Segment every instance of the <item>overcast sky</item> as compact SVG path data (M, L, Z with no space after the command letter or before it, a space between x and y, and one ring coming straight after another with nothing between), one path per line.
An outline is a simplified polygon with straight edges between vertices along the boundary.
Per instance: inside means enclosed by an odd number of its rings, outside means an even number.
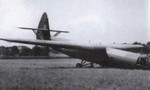
M149 15L150 10L149 5L149 0L0 0L0 37L4 38L8 38L31 39L35 39L35 34L31 31L18 29L17 27L21 26L28 27L37 27L38 24L42 14L45 12L47 12L49 18L50 26L51 29L57 29L70 31L70 33L68 34L62 34L58 37L62 37L81 42L87 42L96 43L94 42L101 43L114 43L112 42L121 43L131 43L137 41L145 43L150 40L149 34L149 20L150 22ZM0 45L12 45L12 44L1 41L0 40Z

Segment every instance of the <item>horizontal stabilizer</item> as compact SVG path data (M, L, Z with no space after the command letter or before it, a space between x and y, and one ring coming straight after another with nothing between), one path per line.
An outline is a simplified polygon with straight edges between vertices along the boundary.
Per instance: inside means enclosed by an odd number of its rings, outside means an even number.
M65 33L69 33L69 31L65 31L57 30L50 30L52 29L48 30L50 29L38 28L31 28L21 27L17 27L21 29L31 30L35 30L48 31L54 32Z

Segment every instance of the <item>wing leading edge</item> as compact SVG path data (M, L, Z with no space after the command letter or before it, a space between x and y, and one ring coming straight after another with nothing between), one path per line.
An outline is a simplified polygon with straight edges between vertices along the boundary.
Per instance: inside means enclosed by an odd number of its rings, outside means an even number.
M84 44L71 43L67 42L61 42L55 41L41 40L31 40L23 39L25 40L21 39L6 39L0 38L0 40L11 42L21 43L26 44L41 45L46 46L58 48L62 48L75 49L94 49L94 47L92 45ZM100 49L104 49L106 48L102 46L100 47L98 48Z
M80 49L95 50L99 50L106 49L108 47L113 48L126 50L127 48L127 50L130 49L142 48L144 46L140 45L104 45L98 44L100 45L85 44L74 43L66 42L55 41L43 40L34 40L20 39L8 39L0 38L0 40L8 41L9 42L13 42L27 44L40 45L52 47L59 48L63 48L76 49Z

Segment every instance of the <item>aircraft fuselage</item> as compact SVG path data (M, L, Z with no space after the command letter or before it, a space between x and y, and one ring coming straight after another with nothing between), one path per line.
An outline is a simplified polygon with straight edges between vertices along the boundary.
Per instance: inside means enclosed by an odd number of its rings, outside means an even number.
M115 54L114 54L115 59L110 57L111 56L108 56L107 52L106 54L107 50L106 49L96 50L90 50L74 49L58 48L54 48L54 49L59 51L69 56L83 60L90 62L99 64L103 66L109 67L122 68L135 68L139 67L137 65L138 60L141 55L139 54L135 54L134 52L132 57L131 54L130 55L128 59L128 55L127 57L128 53L130 53L131 52L120 52L118 53L114 52ZM116 54L119 54L120 53L120 56L117 56ZM125 54L125 56L121 56L121 55ZM146 66L142 66L140 67L144 67ZM146 67L146 68L150 68L148 67L150 66ZM133 59L130 58L133 57Z

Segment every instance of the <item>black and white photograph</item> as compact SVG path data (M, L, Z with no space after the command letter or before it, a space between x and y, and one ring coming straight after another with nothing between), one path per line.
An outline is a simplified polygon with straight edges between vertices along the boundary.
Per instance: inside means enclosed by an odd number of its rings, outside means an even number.
M0 0L0 90L149 90L150 88L150 17L150 0Z

